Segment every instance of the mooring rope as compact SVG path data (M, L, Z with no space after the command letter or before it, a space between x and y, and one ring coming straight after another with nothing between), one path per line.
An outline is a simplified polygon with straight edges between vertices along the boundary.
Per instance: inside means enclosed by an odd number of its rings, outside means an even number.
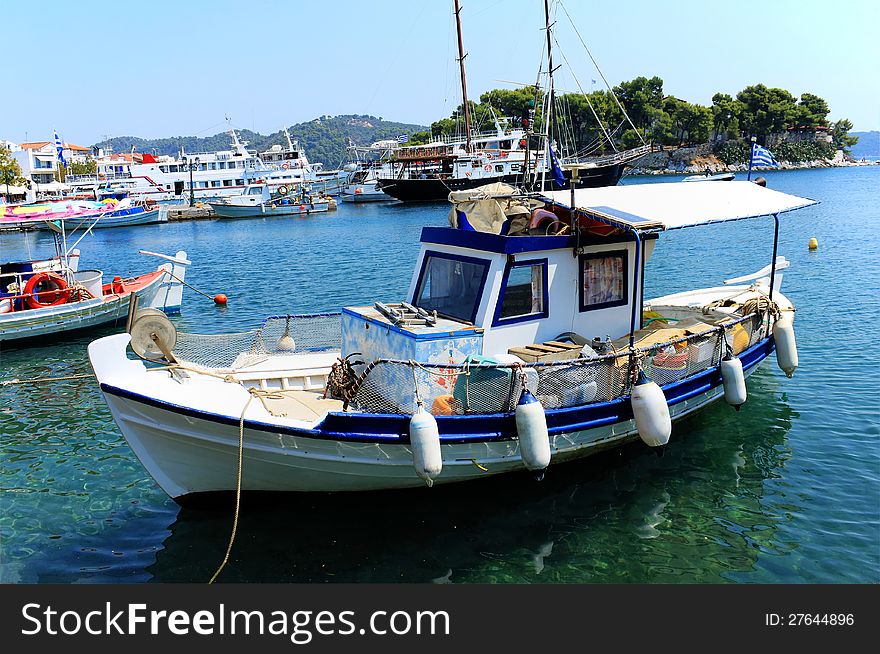
M235 509L232 529L226 551L223 559L220 565L208 582L209 584L213 584L217 577L225 567L228 561L234 542L236 536L240 512L241 485L243 466L244 426L245 414L253 399L258 393L258 389L248 389L249 395L248 399L244 406L240 416L239 425L239 436L238 457L236 481Z
M95 373L86 373L80 374L59 377L43 378L35 378L22 380L17 378L15 379L0 381L0 386L43 383L81 379L95 377Z
M177 276L170 271L166 271L166 274L180 282L182 284L194 291L213 301L215 301L213 297L201 291Z

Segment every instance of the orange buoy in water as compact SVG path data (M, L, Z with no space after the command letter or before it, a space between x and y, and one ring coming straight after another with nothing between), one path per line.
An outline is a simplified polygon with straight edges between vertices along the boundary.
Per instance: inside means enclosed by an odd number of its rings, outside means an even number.
M228 299L226 295L221 293L216 295L215 294L214 300L215 304L220 305L226 305Z

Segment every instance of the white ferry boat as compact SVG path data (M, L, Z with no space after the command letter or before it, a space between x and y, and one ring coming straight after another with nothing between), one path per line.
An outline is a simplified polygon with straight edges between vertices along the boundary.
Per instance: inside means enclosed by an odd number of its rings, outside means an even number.
M241 140L234 129L230 128L228 132L232 141L231 150L202 153L180 153L177 157L161 156L145 153L123 163L115 162L112 175L100 171L95 176L68 176L68 183L77 188L84 187L93 189L96 195L117 197L123 195L134 200L148 199L163 202L179 200L196 201L208 201L241 194L245 187L254 182L265 182L273 190L283 185L291 187L304 182L316 181L322 164L311 164L296 143L288 137L288 149L276 146L258 155L247 151L248 142Z

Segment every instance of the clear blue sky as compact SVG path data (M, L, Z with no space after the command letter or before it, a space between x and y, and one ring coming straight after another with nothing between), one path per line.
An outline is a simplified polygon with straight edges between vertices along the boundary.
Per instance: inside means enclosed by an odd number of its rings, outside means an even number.
M238 127L266 133L325 114L370 114L390 120L427 124L450 113L459 100L452 0L294 0L274 2L263 0L147 0L4 2L0 39L5 60L0 107L0 140L49 139L54 125L67 141L90 146L105 135L153 137L214 134L224 129L224 114ZM565 0L564 4L611 85L641 75L662 77L666 94L707 105L716 90L733 94L754 82L784 88L796 95L810 91L829 101L832 120L850 118L858 131L880 129L880 3L876 0L841 0L831 3L804 0L654 1ZM484 90L534 81L544 39L542 0L461 0L469 93L475 100ZM566 90L576 90L575 76L586 90L603 85L564 12L557 8L555 63L563 63L563 52L572 66L560 69L559 84Z

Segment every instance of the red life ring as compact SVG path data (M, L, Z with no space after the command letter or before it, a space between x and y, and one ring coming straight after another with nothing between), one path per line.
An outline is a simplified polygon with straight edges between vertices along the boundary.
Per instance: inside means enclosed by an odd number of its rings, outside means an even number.
M65 279L57 274L50 272L42 272L34 275L26 283L23 293L27 298L26 303L30 308L35 309L64 304L68 302L71 292Z
M484 170L488 172L492 171L492 166L488 164L487 164L485 165L484 166Z
M285 170L289 169L289 164L285 162L286 163L283 163L281 167Z

